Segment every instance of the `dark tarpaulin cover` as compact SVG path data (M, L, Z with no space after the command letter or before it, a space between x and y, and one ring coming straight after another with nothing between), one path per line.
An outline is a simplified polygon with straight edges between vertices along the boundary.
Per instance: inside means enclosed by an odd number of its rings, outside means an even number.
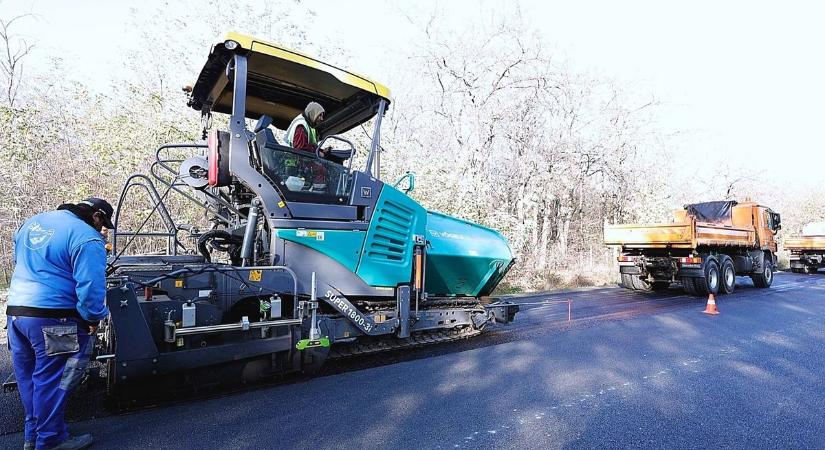
M715 223L726 222L730 222L731 219L732 207L738 203L735 201L715 201L709 202L690 204L684 206L689 215L693 216L697 221Z

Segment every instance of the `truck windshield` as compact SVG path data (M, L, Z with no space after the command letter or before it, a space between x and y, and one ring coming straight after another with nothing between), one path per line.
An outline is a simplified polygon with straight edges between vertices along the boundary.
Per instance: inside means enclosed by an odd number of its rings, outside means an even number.
M259 149L263 173L283 195L287 201L332 204L347 204L349 200L351 177L346 167L340 164L319 158L311 153L279 145L268 145Z
M767 225L770 230L776 231L781 228L781 219L779 214L769 211L766 213L767 219Z

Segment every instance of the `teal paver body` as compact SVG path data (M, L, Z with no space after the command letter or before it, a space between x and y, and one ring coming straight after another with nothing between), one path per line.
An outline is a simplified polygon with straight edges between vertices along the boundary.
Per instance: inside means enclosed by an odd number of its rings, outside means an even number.
M471 222L426 210L410 197L389 186L383 186L367 231L333 230L304 230L286 229L276 230L279 238L309 247L326 255L353 271L368 285L378 287L393 287L410 282L413 268L413 247L415 234L428 239L425 289L430 295L447 296L487 296L503 277L513 259L513 254L504 237L496 231Z

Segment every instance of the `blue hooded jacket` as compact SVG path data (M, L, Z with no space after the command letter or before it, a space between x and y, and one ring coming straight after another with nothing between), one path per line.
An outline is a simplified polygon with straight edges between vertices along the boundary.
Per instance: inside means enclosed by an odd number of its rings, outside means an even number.
M61 309L76 310L83 319L90 322L96 322L108 316L109 311L105 304L106 282L106 258L105 243L100 233L69 210L58 210L41 213L27 220L15 234L15 264L8 295L8 306L11 311L15 306L46 309Z

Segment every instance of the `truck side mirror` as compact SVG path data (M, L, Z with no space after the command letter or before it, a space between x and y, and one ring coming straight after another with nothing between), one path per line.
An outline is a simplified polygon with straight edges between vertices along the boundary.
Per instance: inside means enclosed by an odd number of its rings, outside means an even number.
M415 173L408 171L392 186L397 189L403 190L405 194L409 195L409 193L413 191L415 187ZM403 184L406 180L406 185ZM406 187L399 187L404 186Z

